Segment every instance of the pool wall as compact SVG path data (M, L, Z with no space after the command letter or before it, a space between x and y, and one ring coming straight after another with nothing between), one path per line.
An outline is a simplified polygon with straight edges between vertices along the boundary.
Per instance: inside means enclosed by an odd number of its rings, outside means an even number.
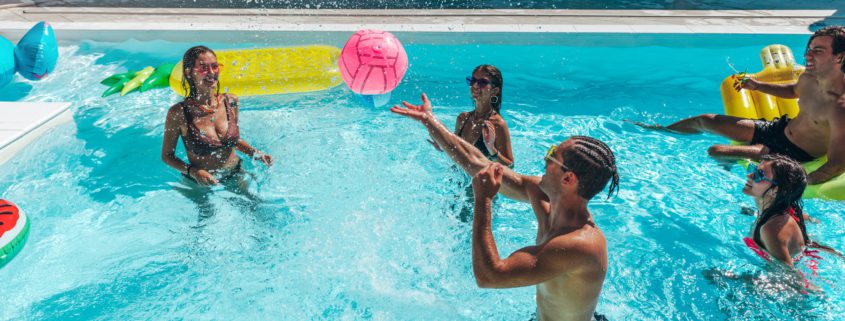
M815 27L828 24L845 24L845 16L835 9L827 10L518 10L514 9L488 10L328 10L268 9L194 9L51 7L13 7L0 10L0 34L14 41L36 22L44 20L51 23L62 40L94 39L105 41L118 41L126 39L124 31L131 31L133 37L139 40L163 39L178 41L187 41L212 37L228 42L254 42L254 37L275 37L277 33L314 31L347 33L364 28L380 29L395 32L410 32L434 34L464 32L480 34L495 33L519 33L520 37L509 37L508 41L522 41L522 34L629 33L653 34L668 33L679 34L808 34ZM256 34L252 37L239 37L230 31L248 31ZM190 31L187 33L166 34L161 31Z

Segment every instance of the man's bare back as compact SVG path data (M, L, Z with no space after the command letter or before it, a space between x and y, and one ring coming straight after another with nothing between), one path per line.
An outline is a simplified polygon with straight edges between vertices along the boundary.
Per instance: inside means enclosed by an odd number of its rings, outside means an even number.
M476 148L451 132L432 114L430 101L423 93L421 106L403 102L405 109L395 105L390 111L419 121L427 128L429 135L444 152L473 177L474 207L472 246L472 266L477 286L484 288L505 288L537 286L537 317L541 320L570 320L587 321L598 315L594 312L607 270L607 242L597 227L587 207L588 201L610 184L608 198L618 189L619 178L614 154L604 142L587 136L573 136L559 145L551 146L544 158L546 168L543 177L521 175L498 163L491 162ZM499 193L511 199L530 204L538 220L537 244L521 248L503 259L499 254L491 226L492 199Z
M559 320L590 320L593 316L607 271L607 249L605 237L590 218L589 223L577 228L559 229L555 230L551 229L548 197L537 188L530 193L532 206L538 219L538 232L536 241L537 247L548 248L560 251L574 250L586 254L579 262L575 262L578 266L570 269L567 273L555 277L537 285L536 297L538 309L538 321Z

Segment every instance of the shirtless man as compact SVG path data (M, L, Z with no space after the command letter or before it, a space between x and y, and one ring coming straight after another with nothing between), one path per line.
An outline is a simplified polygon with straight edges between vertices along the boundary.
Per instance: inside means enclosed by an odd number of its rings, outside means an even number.
M799 98L800 114L793 120L784 117L771 121L755 120L715 114L706 114L682 120L667 126L643 126L651 128L660 128L687 134L710 132L750 145L746 146L720 145L711 146L708 151L711 156L721 158L749 158L757 160L763 155L773 153L783 154L800 162L807 162L827 154L829 161L808 176L808 184L823 183L845 172L845 95L845 78L843 62L845 58L845 29L839 25L818 30L811 37L805 52L806 70L794 84L769 84L750 79L738 83L737 87L753 90L784 98Z
M606 241L587 208L587 203L611 181L609 196L618 188L618 177L613 153L604 143L590 137L576 136L550 148L545 157L545 175L541 177L521 175L502 165L489 160L476 148L451 132L433 115L430 102L423 93L421 106L402 102L406 109L395 105L390 111L422 122L436 143L473 178L475 202L472 243L472 258L473 270L478 286L485 288L509 288L536 285L537 315L538 320L602 320L603 316L596 314L595 309L607 270L607 250ZM537 244L520 249L503 259L499 255L491 227L491 203L497 191L514 200L530 203L538 221Z

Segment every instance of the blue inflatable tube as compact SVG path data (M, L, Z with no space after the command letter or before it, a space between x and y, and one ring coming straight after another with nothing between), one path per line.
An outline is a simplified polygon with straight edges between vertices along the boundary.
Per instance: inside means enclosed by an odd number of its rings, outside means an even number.
M53 71L56 65L58 57L58 49L57 42L52 27L47 23L42 21L31 28L18 43L14 50L14 54L17 66L17 71L24 77L30 80L39 80L43 78Z
M13 78L16 70L15 66L14 51L14 47L12 43L8 40L0 36L0 87L2 87L9 83Z

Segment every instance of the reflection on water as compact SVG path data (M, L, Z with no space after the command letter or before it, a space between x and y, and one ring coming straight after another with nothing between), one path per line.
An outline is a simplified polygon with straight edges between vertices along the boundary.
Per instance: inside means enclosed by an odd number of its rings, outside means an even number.
M126 44L91 43L60 48L65 61L50 78L33 85L28 101L72 101L76 131L61 126L0 167L0 192L26 210L34 222L28 243L18 256L0 271L0 293L15 293L0 305L0 320L43 319L230 319L477 320L511 320L529 316L535 310L534 288L491 290L477 288L471 272L470 220L460 217L459 208L470 210L466 176L453 168L452 162L426 142L427 134L419 124L382 110L360 106L352 93L341 87L318 93L242 98L241 135L277 160L271 168L246 159L247 191L231 187L195 188L159 160L165 112L178 99L167 89L104 99L91 86L107 75L136 67L139 62L159 63L163 54L107 52L111 46L124 48ZM572 135L591 135L608 143L616 154L622 180L618 197L595 199L589 206L609 245L609 271L598 309L612 319L679 320L841 319L845 314L843 261L823 255L814 283L821 291L801 295L741 243L755 218L739 213L753 202L740 192L745 178L740 166L723 166L706 156L707 146L725 141L712 135L684 136L645 130L624 120L662 123L719 108L718 83L730 70L724 56L752 58L731 60L756 65L757 50L773 39L765 37L744 47L726 49L707 41L694 48L655 46L597 47L477 45L452 46L406 45L413 62L405 81L393 94L393 101L416 101L423 90L434 100L436 114L450 127L459 112L472 109L463 77L481 61L499 66L505 78L503 114L510 127L517 172L541 176L545 149ZM529 205L498 197L492 228L503 256L534 242L537 224ZM810 237L835 248L845 249L845 217L842 203L806 200L806 210L821 222L807 226ZM781 39L794 48L805 45L805 36ZM182 48L184 44L155 42L165 48ZM691 35L685 42L704 41ZM562 59L537 59L537 55Z

